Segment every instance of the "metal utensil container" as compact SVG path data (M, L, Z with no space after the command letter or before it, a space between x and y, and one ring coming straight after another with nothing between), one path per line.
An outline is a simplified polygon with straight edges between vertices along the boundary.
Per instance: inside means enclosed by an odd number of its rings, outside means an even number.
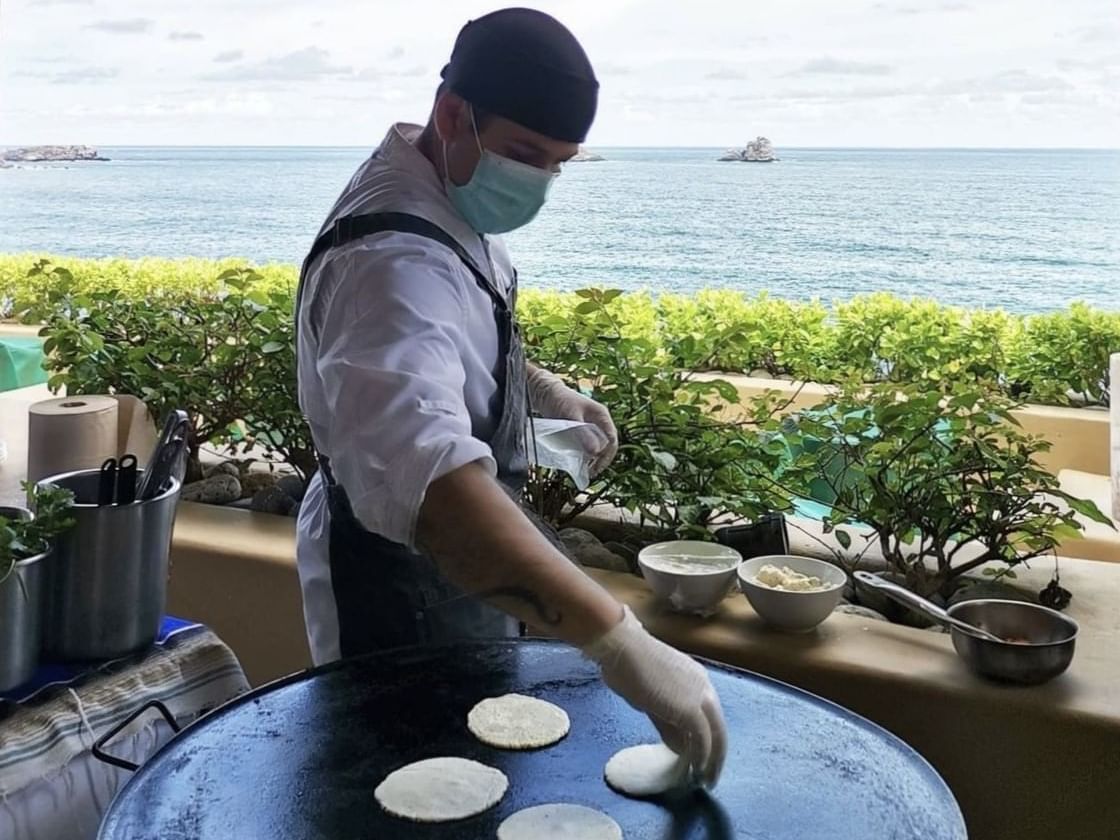
M38 664L41 645L42 619L45 577L52 554L48 552L18 561L8 577L0 583L0 691L7 691L25 683L32 677ZM32 518L31 512L24 508L0 507L0 518L9 519L28 520Z
M44 628L44 657L56 660L106 659L127 654L151 644L156 637L165 608L171 538L180 490L179 482L172 479L168 489L149 500L120 505L97 506L99 470L85 470L50 477L39 482L70 489L76 498L72 511L76 525L59 538L47 582Z

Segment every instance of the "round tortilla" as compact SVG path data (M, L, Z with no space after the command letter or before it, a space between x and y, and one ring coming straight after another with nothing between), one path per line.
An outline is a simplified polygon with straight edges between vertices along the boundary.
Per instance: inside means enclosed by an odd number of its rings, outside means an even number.
M615 754L608 762L605 769L605 777L608 784L619 793L634 797L645 797L661 795L686 783L689 769L687 760L677 755L662 743L656 743L626 748Z
M499 802L508 788L508 780L501 771L474 761L455 757L440 757L423 760L398 769L385 778L375 791L375 797L383 809L393 815L418 822L444 822L462 819L484 812Z
M517 812L502 822L497 831L497 840L623 840L622 828L611 817L597 810L579 805L554 803L532 807Z
M566 736L570 729L570 719L563 709L549 702L519 694L508 694L503 696L485 699L475 705L468 715L468 729L483 743L501 749L521 750L539 748L555 744Z

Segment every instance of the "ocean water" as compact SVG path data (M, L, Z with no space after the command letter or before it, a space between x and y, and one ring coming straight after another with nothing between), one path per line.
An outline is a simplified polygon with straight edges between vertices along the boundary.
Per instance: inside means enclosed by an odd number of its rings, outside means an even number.
M602 149L606 162L569 164L537 221L507 238L525 285L566 289L594 286L676 292L718 287L797 298L839 299L880 290L971 306L1000 306L1016 311L1046 311L1078 300L1120 310L1120 151L923 150L779 149L780 161L768 164L717 163L719 149ZM45 251L81 256L243 256L258 261L299 262L334 199L369 150L356 148L102 148L112 162L0 169L0 252Z

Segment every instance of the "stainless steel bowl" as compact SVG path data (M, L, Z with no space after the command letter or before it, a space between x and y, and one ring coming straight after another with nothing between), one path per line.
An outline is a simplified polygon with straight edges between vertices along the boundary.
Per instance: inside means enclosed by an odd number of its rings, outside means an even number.
M980 599L958 603L947 611L896 584L864 571L855 571L853 577L856 582L880 591L891 599L925 615L949 629L955 650L973 672L990 679L1023 685L1033 685L1045 682L1059 675L1067 669L1073 657L1078 625L1074 620L1054 610L1038 605L1010 600ZM980 633L993 635L999 639L984 638Z
M952 642L958 654L973 671L991 679L1025 685L1033 685L1045 682L1063 673L1072 661L1079 627L1074 620L1054 610L1034 604L1005 600L984 599L958 603L947 611L951 616L993 633L1001 638L1018 640L1023 643L1008 641L994 642L971 635L954 628L950 630Z

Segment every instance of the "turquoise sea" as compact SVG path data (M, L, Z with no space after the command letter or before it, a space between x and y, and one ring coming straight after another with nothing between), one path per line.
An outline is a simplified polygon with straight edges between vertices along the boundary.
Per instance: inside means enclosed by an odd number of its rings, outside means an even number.
M568 165L539 220L507 238L525 285L569 289L593 285L659 291L725 287L789 297L835 299L880 290L973 306L1002 306L1015 311L1043 311L1080 300L1120 310L1120 151L779 149L780 161L768 164L720 163L717 149L599 149L607 161ZM111 162L0 169L0 253L35 250L83 256L243 256L258 261L299 262L332 201L369 150L357 148L101 148Z

